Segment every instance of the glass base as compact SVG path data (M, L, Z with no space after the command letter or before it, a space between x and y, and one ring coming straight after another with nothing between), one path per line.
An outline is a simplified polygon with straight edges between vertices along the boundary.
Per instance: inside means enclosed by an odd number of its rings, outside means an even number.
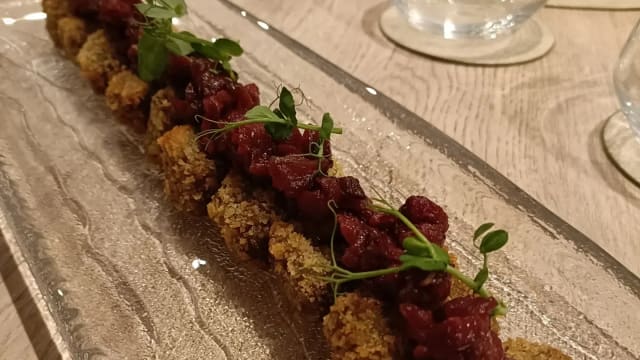
M607 155L617 168L628 178L637 185L640 186L640 138L631 127L627 119L622 112L618 111L607 119L602 130L602 139L604 148Z
M514 64L533 60L545 55L552 47L554 43L554 37L550 30L543 24L532 18L521 25L516 31L499 35L495 39L475 38L447 38L447 34L440 29L439 31L421 30L415 27L393 6L382 13L380 20L380 26L382 31L389 39L406 48L431 56L447 60L471 64L496 65Z

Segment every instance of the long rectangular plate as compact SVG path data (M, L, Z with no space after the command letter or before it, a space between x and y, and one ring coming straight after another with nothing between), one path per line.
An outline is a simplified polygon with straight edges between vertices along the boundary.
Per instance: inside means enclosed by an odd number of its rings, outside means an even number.
M161 175L142 153L139 136L115 122L100 96L94 95L71 62L61 57L47 38L37 1L0 4L4 25L0 25L0 106L3 112L0 133L0 231L23 255L48 308L54 332L60 335L60 347L73 358L145 359L149 358L266 359L326 359L318 318L295 314L273 276L251 264L236 264L226 251L216 229L205 219L176 213L162 195ZM275 97L277 84L302 88L308 100L301 113L306 119L317 119L328 110L347 133L335 139L336 154L346 173L359 177L367 189L376 189L396 203L411 194L425 194L445 207L451 218L449 241L463 268L472 271L479 263L470 239L473 227L489 220L510 231L511 241L506 249L491 259L494 276L489 285L510 305L510 312L501 324L503 338L518 336L551 344L580 359L633 359L640 356L640 280L577 230L566 224L465 148L375 89L363 83L259 19L227 1L190 0L190 16L177 26L205 36L238 38L247 53L235 61L242 82L256 82L266 103Z

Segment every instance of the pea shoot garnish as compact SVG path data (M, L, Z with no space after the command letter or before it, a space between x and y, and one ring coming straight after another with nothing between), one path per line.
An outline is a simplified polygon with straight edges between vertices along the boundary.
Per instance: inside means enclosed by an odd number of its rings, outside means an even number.
M160 78L167 68L170 53L181 56L194 54L220 62L223 69L235 80L236 74L232 69L230 63L232 57L241 55L244 51L237 42L223 38L218 39L213 42L200 38L189 32L185 31L175 32L172 26L172 19L184 16L187 12L187 7L184 0L147 0L135 5L137 9L145 18L142 24L143 33L138 43L138 73L141 79L149 82Z
M372 199L371 210L391 215L400 220L414 235L403 239L404 254L400 256L401 265L393 267L363 272L353 272L339 266L336 260L334 245L334 240L338 225L337 215L334 202L330 201L328 205L334 216L334 226L330 243L332 264L329 269L331 275L320 278L332 286L334 297L338 296L340 285L350 282L398 273L411 269L417 269L432 272L445 272L458 279L467 286L476 294L481 297L487 298L493 296L485 286L485 284L489 276L488 263L488 254L496 251L503 247L508 241L508 233L503 230L488 231L495 225L491 223L481 225L474 233L474 243L484 258L483 266L473 279L452 266L448 253L441 247L429 241L409 219L383 199ZM508 307L497 299L499 303L493 311L493 315L505 315ZM475 242L482 237L480 244Z

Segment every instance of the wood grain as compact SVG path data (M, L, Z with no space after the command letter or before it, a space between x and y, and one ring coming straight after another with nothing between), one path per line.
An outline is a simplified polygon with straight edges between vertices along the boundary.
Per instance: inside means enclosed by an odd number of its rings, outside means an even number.
M640 9L640 1L636 0L617 0L613 1L609 0L547 0L547 6L567 8L599 9L623 10L630 9Z
M550 209L591 238L636 274L640 273L640 190L620 174L609 162L601 148L600 133L603 122L617 107L612 82L612 70L625 40L638 17L638 12L573 10L544 8L535 16L550 27L556 38L555 48L542 59L524 64L498 67L461 65L425 57L396 46L384 37L378 27L378 19L388 2L361 0L281 1L233 0L238 4L399 102L439 128L478 155Z
M13 304L12 299L4 283L0 282L0 324L3 324L0 328L0 359L22 359L26 360L37 359L36 355L26 334L19 316ZM24 292L26 289L22 289Z
M38 308L35 304L33 297L18 268L25 265L16 261L3 237L0 234L0 359L15 360L29 360L33 359L52 360L61 359L56 347L53 342Z

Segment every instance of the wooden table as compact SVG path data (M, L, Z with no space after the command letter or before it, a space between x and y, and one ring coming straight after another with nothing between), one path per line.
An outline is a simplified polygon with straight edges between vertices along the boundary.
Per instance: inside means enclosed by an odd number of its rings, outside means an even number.
M385 1L357 0L282 0L278 1L234 0L239 4L377 89L385 93L436 126L474 152L550 209L591 238L636 274L640 274L640 190L619 174L606 157L601 148L600 133L603 122L617 107L611 80L612 70L622 46L639 14L631 11L616 12L554 9L544 8L537 17L549 26L557 38L555 48L544 58L530 63L504 67L485 67L454 64L428 58L395 46L381 34L376 20L387 5ZM32 359L37 357L5 286L0 283L0 359ZM20 305L20 290L11 280L13 303ZM13 275L4 270L5 283ZM47 351L41 349L37 353L46 358Z

